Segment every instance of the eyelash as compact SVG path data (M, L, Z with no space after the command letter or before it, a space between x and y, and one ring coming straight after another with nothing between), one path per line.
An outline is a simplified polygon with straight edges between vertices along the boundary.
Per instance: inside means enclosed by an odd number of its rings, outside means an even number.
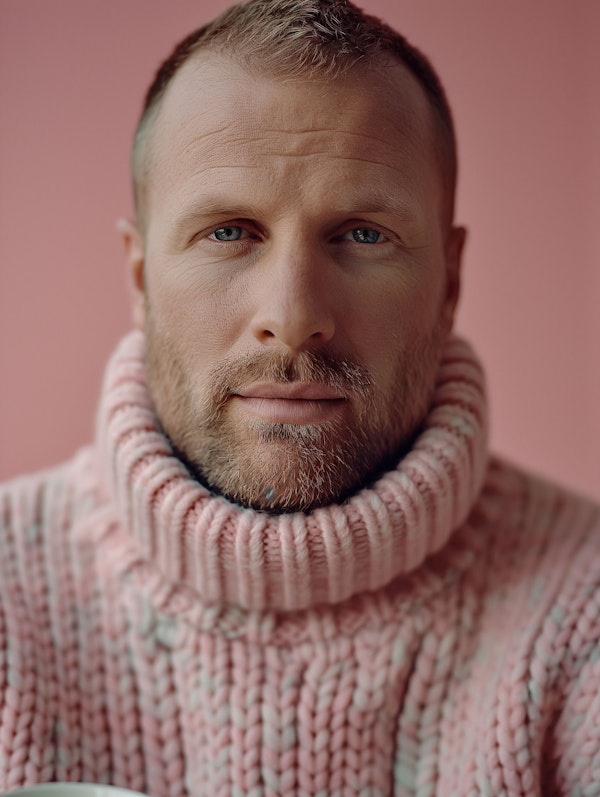
M238 238L234 239L230 241L224 241L214 236L221 231L234 230L238 229L244 232L249 232L241 225L236 225L232 224L223 226L215 229L208 235L208 238L215 241L226 243L232 242L236 242L243 239L243 237ZM250 236L243 236L248 237Z
M221 243L236 243L253 237L247 229L241 224L228 224L216 228L211 231L207 237L213 241ZM348 228L342 235L338 236L337 240L350 240L345 237L353 233L364 232L375 233L384 239L370 242L351 241L359 245L374 246L379 244L388 242L389 238L382 232L374 227L362 226ZM230 240L223 240L216 237L217 233L229 230L240 230L241 234L239 238L235 238Z

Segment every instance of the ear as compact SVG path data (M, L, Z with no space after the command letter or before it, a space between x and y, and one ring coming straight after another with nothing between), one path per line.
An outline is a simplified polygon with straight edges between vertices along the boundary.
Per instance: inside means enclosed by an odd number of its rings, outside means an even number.
M135 223L126 219L118 219L117 228L123 237L132 303L132 317L135 328L143 330L146 316L146 300L144 286L144 261L145 257L143 239Z
M442 319L447 334L452 330L460 291L462 258L467 235L466 227L453 226L448 233L445 244L446 282L446 289L442 313Z

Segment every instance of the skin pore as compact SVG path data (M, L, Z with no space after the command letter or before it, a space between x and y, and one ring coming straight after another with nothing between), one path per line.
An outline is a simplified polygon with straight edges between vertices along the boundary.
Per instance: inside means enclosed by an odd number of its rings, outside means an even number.
M370 481L405 450L425 417L434 387L441 349L453 322L464 230L448 226L444 218L444 187L434 152L431 109L418 83L401 65L355 70L345 78L284 81L254 75L224 56L204 51L185 64L169 86L151 130L143 232L126 223L123 228L134 291L134 319L145 332L149 390L162 428L193 472L214 490L241 504L277 512L304 511L341 499Z

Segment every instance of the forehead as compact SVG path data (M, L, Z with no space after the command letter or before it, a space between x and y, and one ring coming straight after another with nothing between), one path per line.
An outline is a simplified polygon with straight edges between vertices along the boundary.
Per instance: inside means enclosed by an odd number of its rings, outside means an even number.
M230 57L209 51L201 51L185 63L174 77L164 95L155 125L156 129L174 132L174 128L217 121L222 114L228 115L227 124L253 124L258 132L266 114L272 122L279 122L278 129L294 132L312 127L317 129L320 123L335 122L340 129L363 128L366 133L375 132L383 122L407 133L430 134L432 125L432 110L423 90L414 76L399 62L389 59L367 66L356 66L345 75L337 78L321 78L317 75L289 77L269 75L242 67Z
M231 59L211 52L201 52L183 65L168 87L150 132L150 151L147 155L149 179L147 190L150 200L167 192L179 181L189 182L194 173L204 178L218 169L220 180L228 180L227 169L269 169L275 176L285 157L286 179L290 179L290 164L298 164L297 174L305 180L310 173L309 162L322 166L325 158L338 161L340 178L350 172L375 180L385 171L397 172L398 178L425 180L438 172L434 153L434 127L431 107L420 85L404 66L395 62L355 68L343 77L329 79L298 77L287 79L249 72Z

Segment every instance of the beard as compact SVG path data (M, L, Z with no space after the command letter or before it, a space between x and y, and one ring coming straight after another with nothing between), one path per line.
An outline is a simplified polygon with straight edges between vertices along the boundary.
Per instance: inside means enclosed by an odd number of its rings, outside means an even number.
M213 491L242 506L275 513L306 512L317 507L341 501L372 482L407 450L419 429L429 407L440 360L441 343L438 331L396 355L393 390L382 392L365 366L323 351L307 351L296 354L266 352L222 361L201 382L187 365L183 350L166 335L159 336L150 315L146 324L146 362L150 396L163 431L178 456L194 477ZM344 396L344 410L331 419L311 424L278 423L231 413L231 400L242 386L254 382L281 383L305 382L322 384Z

